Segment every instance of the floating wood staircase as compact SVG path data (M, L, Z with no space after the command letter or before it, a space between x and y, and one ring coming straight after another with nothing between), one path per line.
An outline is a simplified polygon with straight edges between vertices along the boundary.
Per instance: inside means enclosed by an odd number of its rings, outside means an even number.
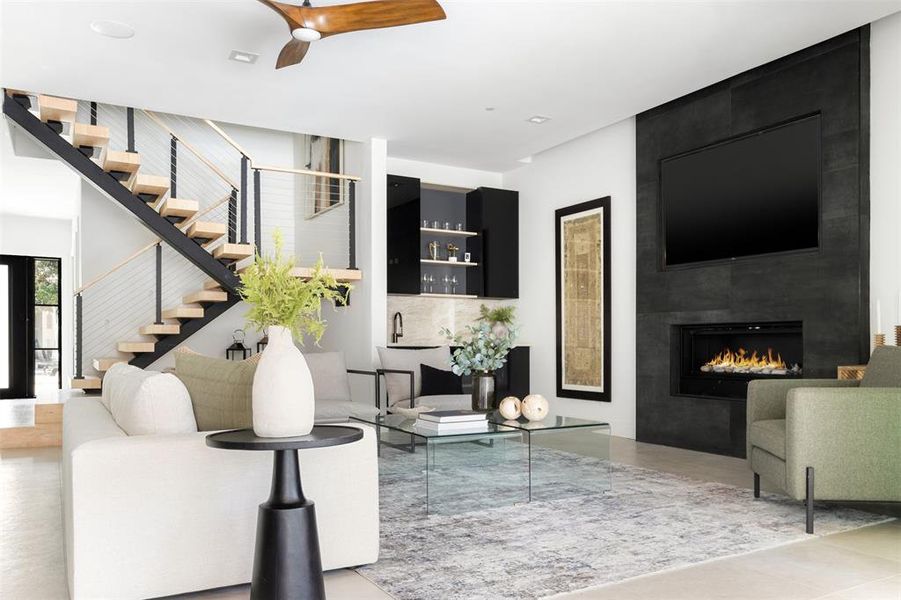
M228 239L228 226L224 223L201 219L210 211L209 207L201 213L198 201L173 196L174 179L157 174L144 172L142 158L137 151L112 148L109 128L98 124L77 122L77 101L14 90L4 90L3 111L9 120L78 172L82 177L129 211L163 241L211 278L203 282L201 289L183 296L181 305L161 310L157 321L138 328L141 339L119 341L116 348L123 356L93 358L92 366L101 377L88 376L72 380L72 388L94 391L100 390L104 373L116 364L126 362L139 367L147 367L238 302L238 274L253 262L254 246ZM332 270L338 281L354 281L361 278L359 270ZM297 268L294 273L299 277L310 277L312 269ZM175 140L176 134L162 125ZM130 136L129 147L134 146Z
M101 126L76 122L77 103L73 100L37 95L7 89L3 99L3 110L8 119L66 163L108 196L128 210L162 240L211 277L222 283L224 289L234 294L239 283L237 275L227 267L235 260L228 255L253 256L252 244L236 244L220 258L214 257L208 250L188 236L174 224L190 221L200 208L196 200L168 197L168 180L160 175L141 173L142 160L139 153L110 148L108 130ZM80 144L75 146L75 133Z
M216 281L216 289L202 289L183 297L184 304L162 311L163 322L147 324L136 331L145 339L119 341L116 348L123 356L95 358L92 365L101 375L116 363L125 362L141 367L147 367L239 301L235 290L239 281L232 265L237 261L254 255L253 245L226 242L212 248L229 233L225 223L197 220L200 207L196 200L170 196L170 177L142 172L142 158L139 153L110 147L110 132L106 126L77 122L77 103L73 100L10 90L6 90L3 100L4 115L111 198L129 210L161 239ZM72 381L72 388L93 391L101 389L102 377L87 376Z

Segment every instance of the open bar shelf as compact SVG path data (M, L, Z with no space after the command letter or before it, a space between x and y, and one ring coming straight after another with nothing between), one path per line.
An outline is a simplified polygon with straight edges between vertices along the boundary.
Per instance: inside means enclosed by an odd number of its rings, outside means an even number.
M470 231L452 230L420 227L420 232L425 234L453 236L460 237L474 237L478 235L478 233Z
M470 267L474 267L478 266L478 263L470 262L459 261L455 262L444 260L421 259L420 262L424 264L441 265L447 266Z

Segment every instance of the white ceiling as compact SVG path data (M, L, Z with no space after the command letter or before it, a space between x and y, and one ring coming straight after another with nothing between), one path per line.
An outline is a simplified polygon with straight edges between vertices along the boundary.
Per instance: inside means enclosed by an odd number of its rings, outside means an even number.
M360 140L372 137L388 138L391 156L497 171L517 167L515 161L760 64L900 10L901 0L791 1L661 1L443 0L447 21L336 36L314 43L303 65L275 72L273 64L281 47L290 38L286 25L273 11L253 0L13 2L2 0L0 85L16 87L251 125ZM130 40L107 39L90 31L89 23L102 18L131 24L138 33ZM232 48L261 54L258 64L248 65L226 60ZM553 118L541 126L525 122L533 114ZM347 0L323 0L323 5Z

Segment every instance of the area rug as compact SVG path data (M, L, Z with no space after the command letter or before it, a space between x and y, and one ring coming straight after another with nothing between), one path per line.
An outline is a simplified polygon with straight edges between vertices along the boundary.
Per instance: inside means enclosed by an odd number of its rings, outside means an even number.
M623 580L642 575L806 539L803 504L780 496L766 494L756 501L748 489L702 481L553 450L533 451L532 459L560 467L602 477L610 470L610 487L604 492L522 504L494 503L468 486L460 491L478 509L459 514L424 516L424 449L412 455L386 447L380 463L381 547L379 562L358 569L359 573L399 600L536 599ZM883 516L831 505L816 506L816 535L825 535L886 521ZM486 467L486 477L497 478L497 473Z

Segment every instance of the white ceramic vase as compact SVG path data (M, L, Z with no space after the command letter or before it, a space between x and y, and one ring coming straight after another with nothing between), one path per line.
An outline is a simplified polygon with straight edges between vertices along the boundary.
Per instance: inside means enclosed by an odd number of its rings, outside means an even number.
M252 412L254 433L261 437L277 438L299 436L309 434L314 424L314 390L310 371L302 354L294 344L291 331L285 327L269 326L268 331L268 344L263 351L255 373L252 389Z

